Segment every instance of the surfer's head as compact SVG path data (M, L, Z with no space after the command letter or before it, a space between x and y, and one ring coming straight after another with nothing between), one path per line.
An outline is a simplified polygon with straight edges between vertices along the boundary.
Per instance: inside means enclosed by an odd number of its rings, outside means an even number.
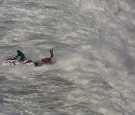
M17 50L18 54L20 51L21 50Z

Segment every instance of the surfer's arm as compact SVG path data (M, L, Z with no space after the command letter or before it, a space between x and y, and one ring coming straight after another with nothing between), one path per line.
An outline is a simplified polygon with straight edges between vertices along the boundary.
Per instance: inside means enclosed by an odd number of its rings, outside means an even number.
M18 54L12 59L17 59L19 55Z

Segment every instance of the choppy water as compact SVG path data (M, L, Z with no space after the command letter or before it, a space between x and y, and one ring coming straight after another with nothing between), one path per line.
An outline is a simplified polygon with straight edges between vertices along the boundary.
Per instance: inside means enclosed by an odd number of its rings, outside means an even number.
M23 65L13 66L0 66L0 114L3 115L135 115L135 38L135 0L57 0L0 0L0 60L1 64L8 57L16 54L16 50L19 49L25 53L27 57L33 60L38 60L49 55L49 49L54 47L54 51L56 63L53 65L48 65L40 67L36 67Z

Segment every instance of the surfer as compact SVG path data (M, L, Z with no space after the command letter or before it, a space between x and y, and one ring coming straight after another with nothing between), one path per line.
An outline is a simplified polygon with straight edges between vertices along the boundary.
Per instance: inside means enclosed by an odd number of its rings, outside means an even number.
M53 53L53 49L51 49L50 52L50 57L44 58L40 60L46 64L51 63L52 63L53 57L54 56Z

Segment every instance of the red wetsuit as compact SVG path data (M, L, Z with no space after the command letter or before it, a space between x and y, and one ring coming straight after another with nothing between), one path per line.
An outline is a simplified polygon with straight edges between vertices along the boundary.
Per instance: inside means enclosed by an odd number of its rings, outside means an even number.
M51 63L51 57L47 58L44 58L40 61L43 61L45 63Z
M45 63L52 63L53 54L53 50L54 49L50 50L50 54L51 56L47 58L43 58L41 61Z

